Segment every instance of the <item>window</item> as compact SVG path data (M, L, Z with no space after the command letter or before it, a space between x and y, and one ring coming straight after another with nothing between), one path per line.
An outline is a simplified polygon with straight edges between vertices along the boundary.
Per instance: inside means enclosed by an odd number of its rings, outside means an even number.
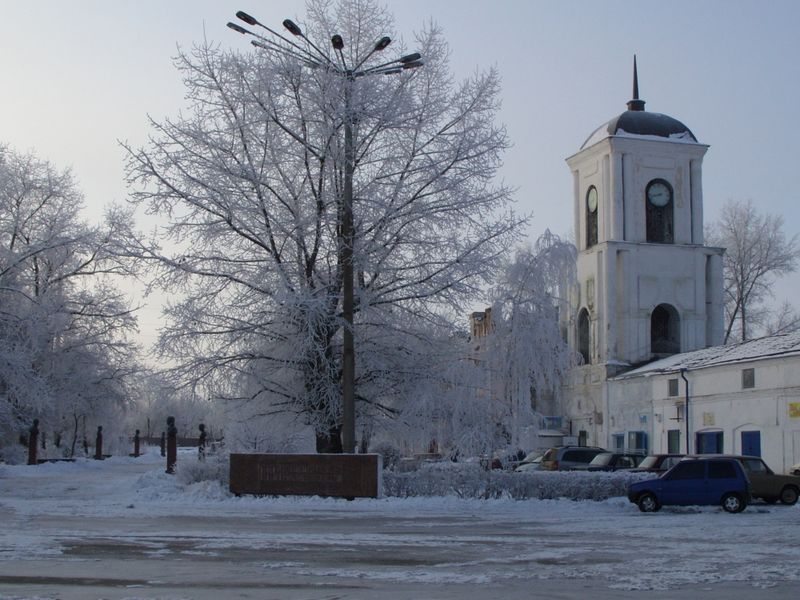
M736 478L737 475L736 470L731 461L709 461L709 479L731 479Z
M664 479L671 480L700 479L705 479L705 463L702 461L682 461L674 467Z
M588 248L597 244L598 238L598 195L597 190L593 185L587 190L586 201L586 247Z
M612 434L613 447L615 451L624 451L624 446L625 438L624 434Z
M762 460L756 459L746 459L742 461L742 463L748 473L768 474L772 474L771 470L770 470Z
M680 352L680 318L675 308L667 304L661 304L656 306L651 314L651 353L659 355L670 355Z
M578 318L578 351L583 360L584 364L591 364L590 341L590 323L588 311L585 308L580 311Z
M755 387L755 379L754 368L748 368L742 370L742 389L751 389Z
M677 428L672 430L668 430L667 435L667 452L670 454L675 454L680 453L680 442L681 432Z
M670 397L679 396L679 382L677 378L673 378L668 380L668 394Z
M646 432L640 431L633 431L628 433L628 449L632 451L642 451L647 452L647 436Z
M657 179L650 182L647 186L645 195L646 215L646 241L653 243L674 243L673 203L673 190L669 183L661 179Z

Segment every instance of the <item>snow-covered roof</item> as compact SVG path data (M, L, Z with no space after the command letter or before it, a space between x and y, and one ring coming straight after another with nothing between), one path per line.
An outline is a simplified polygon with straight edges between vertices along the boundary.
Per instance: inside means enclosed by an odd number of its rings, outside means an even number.
M681 122L667 115L641 110L628 110L602 125L591 134L580 148L587 148L604 139L613 136L636 137L658 140L666 139L673 142L698 143L696 138L689 129Z
M793 332L765 337L746 341L738 344L718 346L678 354L652 362L646 365L619 375L612 379L622 379L640 376L648 376L678 372L682 369L693 370L721 365L783 357L800 355L800 332Z

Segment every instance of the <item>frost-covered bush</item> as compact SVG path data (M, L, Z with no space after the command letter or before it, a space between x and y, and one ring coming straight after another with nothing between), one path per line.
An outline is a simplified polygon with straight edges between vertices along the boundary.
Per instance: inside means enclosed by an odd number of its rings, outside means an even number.
M626 495L628 484L653 475L621 472L558 472L536 471L525 473L517 473L493 470L484 470L479 464L442 462L425 464L417 471L402 473L383 473L384 495L395 497L430 496L455 496L463 498L494 499L501 498L524 499L550 499L565 498L575 500L599 500Z
M227 452L214 455L208 456L205 461L200 461L195 458L179 460L176 466L176 473L178 481L185 485L207 481L215 481L227 487L229 483L230 464Z
M27 450L24 446L12 442L5 446L0 448L0 461L10 465L17 465L24 464L27 460Z
M383 470L394 470L401 458L401 452L399 448L389 442L382 442L371 448L371 451L382 456Z

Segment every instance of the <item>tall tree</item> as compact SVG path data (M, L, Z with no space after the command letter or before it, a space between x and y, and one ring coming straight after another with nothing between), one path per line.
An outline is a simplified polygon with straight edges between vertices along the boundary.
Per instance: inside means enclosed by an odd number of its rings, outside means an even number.
M152 124L154 132L149 147L129 150L129 179L136 188L132 199L165 220L163 239L154 242L132 235L131 253L153 265L154 282L175 295L166 312L170 322L160 340L160 349L178 363L174 372L188 385L202 381L216 396L257 398L267 411L300 413L316 432L319 451L341 449L340 351L343 326L342 221L345 173L345 120L353 122L354 171L353 182L356 362L358 411L390 413L405 380L421 378L420 343L433 330L452 328L456 317L489 280L521 224L509 210L510 190L492 183L508 141L504 129L494 124L498 108L499 78L497 72L476 73L460 84L454 83L447 64L447 47L438 28L430 27L415 38L426 66L389 77L345 78L324 68L313 69L277 48L232 53L206 43L177 58L191 104L187 115ZM362 69L381 64L389 50L372 53L378 39L392 32L392 17L371 0L311 1L301 28L333 63L341 59L329 41L337 33L345 40L341 56L351 65L370 54Z
M800 250L797 235L788 238L784 231L784 221L782 216L757 212L752 201L728 201L724 206L720 218L709 227L708 242L726 248L723 265L725 293L726 326L724 344L738 337L741 342L751 338L753 327L758 320L757 315L763 312L765 300L772 296L772 285L777 277L795 271Z
M136 347L127 336L137 327L126 296L115 288L108 277L129 273L115 257L115 228L109 224L98 228L81 221L82 197L69 171L61 170L31 154L20 154L0 145L0 403L4 404L4 422L0 424L6 435L12 435L19 419L41 418L50 432L69 428L77 436L78 420L85 414L100 415L105 408L117 407L129 399L127 391L131 375L137 370Z
M548 230L531 246L521 248L507 265L492 292L492 330L488 338L487 362L491 371L493 393L499 395L507 415L505 421L514 447L519 447L522 427L535 425L535 413L542 414L548 397L557 397L568 370L576 364L575 357L568 347L560 327L559 316L569 310L569 293L576 281L576 249L574 245L559 238Z

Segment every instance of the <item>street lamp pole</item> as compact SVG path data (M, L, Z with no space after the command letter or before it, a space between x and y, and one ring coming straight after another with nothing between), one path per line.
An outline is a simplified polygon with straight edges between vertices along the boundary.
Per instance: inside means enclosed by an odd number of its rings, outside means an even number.
M353 141L352 84L355 78L348 72L345 76L345 116L344 129L345 147L344 188L341 224L341 239L343 298L342 308L344 321L342 365L342 437L343 453L355 453L355 366L354 323L354 280L353 265L354 243L353 200L353 178L355 167L354 145Z
M304 35L300 27L287 18L282 24L292 35L305 41L305 48L276 32L246 13L239 11L235 15L246 24L266 30L271 37L263 36L231 22L226 25L236 32L254 37L251 43L262 50L297 59L304 65L313 69L323 69L341 78L344 84L344 184L339 225L339 256L342 272L342 317L344 322L342 356L342 446L345 453L355 453L355 354L354 331L354 275L353 264L355 237L353 210L353 180L355 169L355 149L353 131L356 120L352 105L352 89L357 78L375 75L394 75L423 65L420 53L413 53L370 67L363 67L374 53L384 50L391 42L390 37L381 37L368 53L356 59L355 65L348 66L343 53L344 39L338 34L331 36L331 44L338 57L338 62L333 60Z

